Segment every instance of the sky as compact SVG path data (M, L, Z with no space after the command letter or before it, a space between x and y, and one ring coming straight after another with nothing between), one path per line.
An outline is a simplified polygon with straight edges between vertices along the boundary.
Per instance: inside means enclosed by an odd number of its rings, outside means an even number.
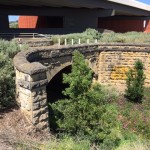
M18 17L20 16L9 16L9 21L14 21L18 20ZM150 0L137 0L137 1L145 3L150 5Z
M136 0L144 3L145 3L150 5L150 0Z

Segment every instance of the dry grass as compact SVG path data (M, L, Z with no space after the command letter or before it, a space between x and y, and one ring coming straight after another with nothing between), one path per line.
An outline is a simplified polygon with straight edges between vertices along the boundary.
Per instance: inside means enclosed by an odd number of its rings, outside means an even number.
M150 143L146 142L143 142L139 140L139 141L132 142L128 142L124 143L118 148L115 150L150 150Z
M30 149L30 147L35 147L33 146L38 144L36 143L41 143L45 140L49 139L50 136L47 132L47 134L41 131L36 128L31 127L31 124L27 120L19 109L15 108L12 109L0 111L0 144L1 150L5 150L9 148L7 147L14 149L20 145L27 145L28 149Z

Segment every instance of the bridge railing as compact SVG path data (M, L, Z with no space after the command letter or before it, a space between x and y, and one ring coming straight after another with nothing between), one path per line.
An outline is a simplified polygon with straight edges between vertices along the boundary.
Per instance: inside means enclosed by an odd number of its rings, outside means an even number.
M81 42L81 41L80 37L78 40L72 39L71 38L71 43L69 39L64 39L63 45L61 42L61 38L58 38L58 44L57 42L58 46L60 46L64 45L65 46L70 45L74 45L87 44L97 44L98 43L98 39L93 40L91 41L90 39L86 39L85 42ZM75 41L76 41L76 42L75 43Z
M34 38L32 39L37 38L48 38L48 36L43 34L35 33L0 33L0 38Z

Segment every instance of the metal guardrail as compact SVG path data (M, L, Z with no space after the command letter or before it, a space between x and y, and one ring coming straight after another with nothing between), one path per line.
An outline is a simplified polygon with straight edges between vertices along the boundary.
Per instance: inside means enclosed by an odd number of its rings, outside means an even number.
M0 38L49 38L49 36L43 34L33 33L0 33Z

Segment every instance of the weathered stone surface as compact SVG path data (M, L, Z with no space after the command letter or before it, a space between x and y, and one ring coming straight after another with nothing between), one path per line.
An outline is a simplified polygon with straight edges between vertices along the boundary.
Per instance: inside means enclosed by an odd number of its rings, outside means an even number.
M42 108L46 106L47 106L47 99L44 99L40 101L40 107Z
M36 74L32 75L31 76L30 82L31 81L33 82L43 80L47 78L46 76L46 72L43 72L41 73Z
M34 117L32 120L33 125L37 125L39 122L39 117Z
M41 110L39 109L40 110L33 111L33 118L34 118L41 115Z
M47 95L38 95L34 98L33 99L33 103L35 103L41 101L45 99L47 99Z
M21 79L19 81L18 79L18 84L19 86L24 88L27 89L31 90L37 88L42 87L40 86L44 86L48 84L48 80L46 79L34 82L25 81Z
M22 93L25 95L29 96L30 97L32 93L31 90L26 89L20 86L17 86L19 94Z
M31 109L35 110L38 110L40 107L40 103L38 101L37 103L33 103L33 108Z
M43 114L47 112L48 112L48 106L46 106L40 109L41 110L41 114Z
M48 122L48 112L47 112L43 114L42 114L39 119L40 122L47 120Z
M135 50L134 52L132 51L125 51L125 50L121 52L119 51L112 51L114 50L107 52L101 52L99 57L98 70L99 77L98 82L106 84L106 83L109 84L118 85L118 90L120 85L125 88L126 83L125 81L126 77L127 79L126 74L128 71L128 70L134 67L134 64L136 60L141 60L144 64L144 72L146 75L149 69L147 68L150 66L150 62L149 57L150 53L146 51L139 51ZM148 83L150 80L150 78L146 78L145 83Z
M43 95L42 96L46 95L46 86L43 86L32 90L31 96L35 98L39 95Z
M44 121L46 122L41 122L35 126L37 127L37 128L41 130L45 130L49 131L49 126L48 121Z
M31 103L26 103L26 107L25 107L27 111L31 111Z

